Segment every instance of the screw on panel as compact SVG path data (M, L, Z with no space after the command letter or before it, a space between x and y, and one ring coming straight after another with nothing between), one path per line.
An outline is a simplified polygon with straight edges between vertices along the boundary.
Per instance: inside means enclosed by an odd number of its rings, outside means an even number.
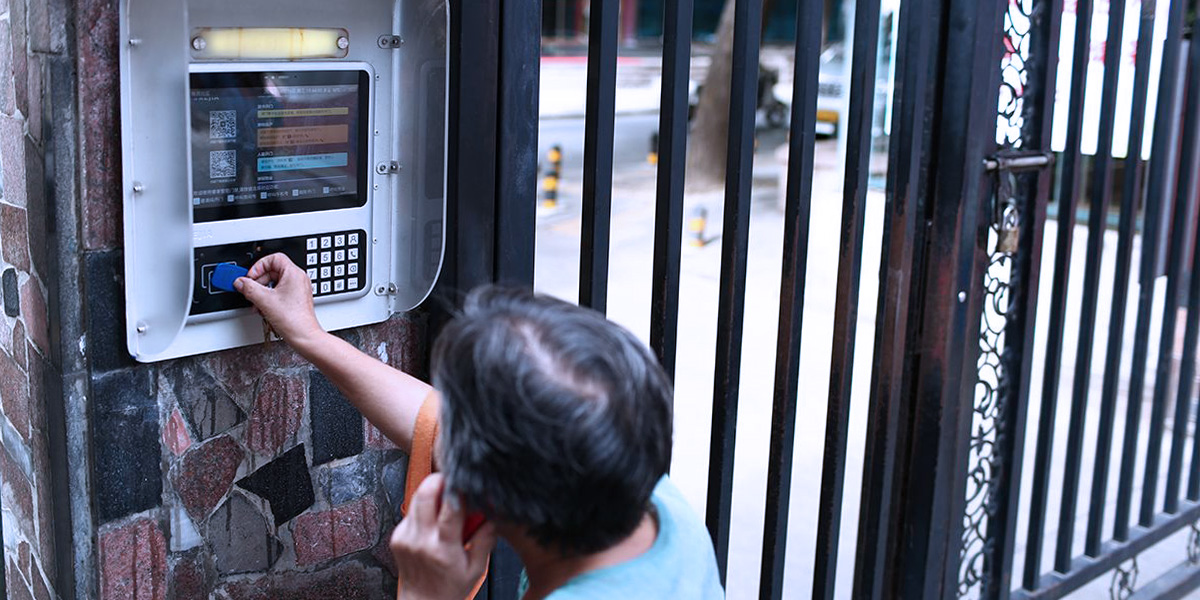
M131 38L128 43L131 47L135 47L140 45L141 43L141 39L137 38Z
M344 36L340 36L337 40L337 47L343 50L347 49L349 45L348 37Z
M132 185L132 190L135 194L139 194L143 192L145 188L141 182L134 181Z
M203 51L206 49L207 43L203 37L198 36L192 39L191 44L192 48L196 51Z
M140 334L144 334L148 331L148 327L146 323L139 321L136 326L136 331Z

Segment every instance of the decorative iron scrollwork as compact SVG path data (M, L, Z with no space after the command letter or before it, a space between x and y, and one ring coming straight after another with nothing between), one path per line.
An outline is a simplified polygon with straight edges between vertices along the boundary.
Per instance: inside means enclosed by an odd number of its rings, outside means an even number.
M1003 40L1004 52L1001 61L1001 84L999 96L998 111L997 144L1017 150L1022 147L1022 133L1025 123L1025 112L1024 101L1029 81L1029 70L1026 65L1030 55L1030 49L1034 0L1010 0L1004 17L1005 35Z
M988 264L984 276L984 298L976 385L969 447L966 498L958 583L958 598L977 598L989 593L991 586L989 564L995 557L995 543L988 531L1001 503L996 482L1002 468L998 445L1004 437L1006 425L1001 417L1008 375L1003 367L1005 336L1012 293L1013 257L1017 250L1023 220L1016 194L1016 181L1008 167L1000 160L994 170L996 181L992 222L987 236ZM1001 74L997 120L997 143L1006 151L1021 149L1025 119L1025 97L1029 74L1025 64L1029 56L1034 0L1010 0L1004 18L1004 54L1000 64Z
M1136 589L1136 585L1139 572L1136 555L1130 562L1127 567L1124 565L1120 565L1114 569L1112 581L1110 585L1110 598L1113 600L1125 600L1132 596Z
M1190 530L1187 545L1187 558L1189 563L1193 565L1200 565L1200 526L1196 521L1190 524Z

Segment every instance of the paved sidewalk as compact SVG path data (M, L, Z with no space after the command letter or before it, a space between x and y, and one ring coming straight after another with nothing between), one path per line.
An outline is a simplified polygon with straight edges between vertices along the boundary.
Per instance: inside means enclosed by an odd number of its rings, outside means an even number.
M542 119L581 118L585 115L587 82L587 63L586 48L571 46L548 51L541 59L541 82L539 92L539 114ZM618 58L617 74L616 115L658 113L661 94L661 50L643 48L622 53ZM786 49L766 46L762 54L763 63L779 69L782 81L791 81L791 57ZM698 84L703 82L710 60L708 47L698 46L694 51L690 65L691 80Z

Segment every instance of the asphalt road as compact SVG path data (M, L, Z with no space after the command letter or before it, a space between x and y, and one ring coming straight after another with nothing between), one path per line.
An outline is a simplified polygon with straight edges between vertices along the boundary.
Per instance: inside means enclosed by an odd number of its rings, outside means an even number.
M618 115L615 119L613 165L615 178L628 171L646 164L652 134L658 130L658 114L653 114ZM544 171L546 167L546 156L552 146L561 144L563 151L563 172L567 179L581 180L584 162L584 150L585 124L583 118L543 119L539 124L539 160Z

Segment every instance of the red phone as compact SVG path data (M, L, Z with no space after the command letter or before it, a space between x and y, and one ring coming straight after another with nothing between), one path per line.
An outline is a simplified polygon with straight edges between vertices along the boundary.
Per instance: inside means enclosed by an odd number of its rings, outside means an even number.
M482 513L470 512L465 515L463 533L463 544L467 543L487 520Z

